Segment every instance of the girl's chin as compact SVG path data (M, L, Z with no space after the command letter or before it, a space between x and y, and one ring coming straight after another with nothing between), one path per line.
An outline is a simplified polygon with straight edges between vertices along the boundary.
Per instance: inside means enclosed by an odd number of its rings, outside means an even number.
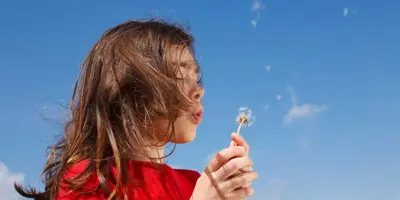
M171 141L172 143L179 144L183 144L192 142L195 139L196 135L196 131L188 131L184 134L176 134L175 138Z

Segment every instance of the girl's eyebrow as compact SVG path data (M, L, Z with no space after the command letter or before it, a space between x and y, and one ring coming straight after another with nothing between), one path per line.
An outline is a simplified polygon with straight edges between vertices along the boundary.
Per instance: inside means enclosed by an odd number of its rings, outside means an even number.
M199 69L197 62L195 60L191 60L189 61L185 61L179 62L179 66L185 68L191 68L191 70L192 70L197 74L198 74L200 70Z

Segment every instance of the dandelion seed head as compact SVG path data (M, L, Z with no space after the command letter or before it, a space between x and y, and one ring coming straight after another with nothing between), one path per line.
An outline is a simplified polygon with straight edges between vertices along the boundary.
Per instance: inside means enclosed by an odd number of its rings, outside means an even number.
M251 126L254 122L256 117L252 116L252 110L247 107L240 107L239 109L239 113L237 117L236 116L236 121L238 124L242 124L241 123L247 126Z

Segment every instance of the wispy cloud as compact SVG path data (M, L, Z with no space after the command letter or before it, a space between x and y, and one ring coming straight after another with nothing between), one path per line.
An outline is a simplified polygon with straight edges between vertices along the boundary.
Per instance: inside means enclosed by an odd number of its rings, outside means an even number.
M271 65L267 65L265 68L267 72L268 71L269 72L270 71L272 66Z
M327 105L317 105L308 103L306 104L299 104L298 101L297 97L293 88L289 86L288 88L287 86L287 90L290 96L292 105L288 112L287 113L284 118L284 122L286 123L290 123L294 121L295 120L297 120L305 118L309 118L313 117L319 113L323 112L327 109Z
M346 7L343 9L343 16L345 16L345 18L348 14L349 9Z
M290 109L285 117L285 121L290 123L291 122L295 120L308 117L312 117L321 112L325 111L327 108L327 106L325 105L320 105L322 106L310 104L303 104L301 105L295 105Z
M260 0L254 0L251 6L251 10L254 12L259 12L267 7L265 6L267 5L263 4Z
M258 24L259 18L260 20L260 15L261 11L265 9L266 7L267 6L260 1L262 0L254 0L251 6L251 11L255 13L256 13L256 18L251 20L250 22L253 27L255 28Z
M12 173L4 163L0 162L0 194L1 198L0 199L9 200L17 200L21 199L18 193L15 191L13 186L14 182L22 183L24 179L24 174L20 173Z
M357 9L351 9L348 7L344 7L343 10L343 16L346 17L349 15L356 14L357 13Z
M282 97L279 93L277 96L276 94L276 100L278 100L278 101L282 99Z
M255 28L257 25L260 17L260 13L257 13L257 14L256 18L250 21L251 25Z

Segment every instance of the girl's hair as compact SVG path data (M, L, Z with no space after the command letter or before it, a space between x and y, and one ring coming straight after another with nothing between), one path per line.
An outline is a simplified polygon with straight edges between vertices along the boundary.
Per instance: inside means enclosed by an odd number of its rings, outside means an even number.
M181 91L181 82L177 80L179 61L171 59L171 52L181 52L188 51L194 55L193 43L194 38L177 25L167 23L157 19L150 20L129 21L107 30L92 48L82 65L72 98L70 109L72 117L70 121L66 124L63 137L53 146L49 147L48 157L42 176L45 187L45 192L38 192L34 188L24 189L19 185L15 185L16 190L25 197L43 200L56 199L60 188L65 187L74 191L81 189L86 180L95 173L100 183L95 189L102 189L109 199L117 198L121 189L127 186L127 161L129 152L145 156L151 160L158 159L149 157L144 150L146 146L159 144L149 144L148 141L157 141L157 137L152 130L152 120L159 118L166 118L169 122L168 134L166 135L165 142L169 141L174 135L173 123L178 116L180 110L187 109L190 102ZM88 161L87 168L80 174L68 180L64 180L64 176L67 170L81 161ZM113 181L116 186L111 192L106 182L108 166L112 164L116 166L117 172L115 180L107 180Z

